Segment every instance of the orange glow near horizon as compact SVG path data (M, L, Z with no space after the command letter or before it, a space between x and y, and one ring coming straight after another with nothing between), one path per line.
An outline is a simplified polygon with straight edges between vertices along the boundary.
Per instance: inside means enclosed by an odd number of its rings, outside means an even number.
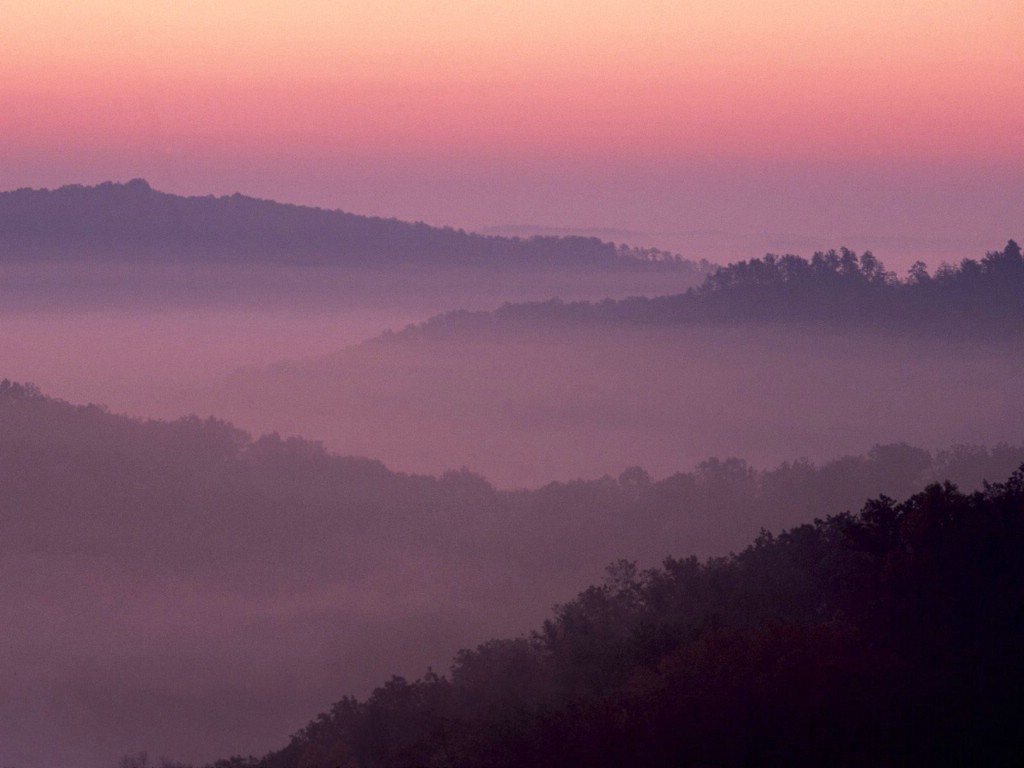
M521 3L515 13L477 2L363 3L150 3L109 2L5 4L8 48L0 54L3 144L7 151L43 151L50 142L154 144L154 149L197 143L209 151L243 142L266 151L278 146L313 151L319 142L341 141L364 152L438 150L652 154L838 158L901 156L983 157L1018 162L1024 131L1019 115L1024 103L1024 61L1014 45L1024 27L1024 14L1015 3L995 1L944 7L930 2L860 3L856 9L823 9L808 0L764 2L619 2Z

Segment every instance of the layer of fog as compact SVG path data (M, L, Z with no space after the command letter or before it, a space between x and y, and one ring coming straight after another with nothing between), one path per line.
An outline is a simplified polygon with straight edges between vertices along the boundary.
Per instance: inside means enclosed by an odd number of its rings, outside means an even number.
M545 300L556 296L568 299L595 299L683 291L699 279L689 272L601 272L586 274L571 270L536 273L507 270L398 270L383 272L307 267L127 263L78 265L58 262L26 263L8 262L0 266L0 377L37 383L48 394L75 402L96 402L133 415L175 417L204 406L182 394L215 385L236 368L262 366L284 359L299 360L322 356L432 315L456 309L493 309L508 301Z
M136 416L171 418L190 413L222 417L253 433L275 432L321 440L334 452L378 458L395 470L435 474L465 466L502 487L535 487L551 481L617 475L625 466L642 465L659 478L711 456L740 456L762 466L800 457L823 460L883 442L907 441L930 449L959 442L1015 442L1024 432L1024 417L1016 406L1024 390L1019 373L1024 344L829 333L751 328L610 329L424 341L359 342L424 317L404 307L351 309L166 308L162 310L92 309L7 311L0 316L2 376L39 384L47 393L74 402L96 402Z
M502 487L535 487L551 481L615 475L628 465L640 465L661 477L711 456L740 456L762 467L799 457L821 460L862 451L875 443L905 441L931 449L959 442L1016 442L1024 432L1024 380L1019 376L1024 341L971 340L829 332L782 326L775 328L706 326L671 328L570 328L546 332L461 334L439 339L393 339L364 344L319 360L240 372L201 400L200 410L221 414L247 430L304 435L344 454L374 456L397 470L433 474L464 465Z
M802 456L820 460L902 440L933 449L959 443L1019 442L1024 429L1022 410L1024 341L968 341L757 327L551 329L527 334L467 333L449 338L362 340L448 308L489 308L511 299L580 298L671 292L672 286L618 284L607 274L585 284L567 272L558 284L510 276L477 284L456 275L418 274L406 285L313 272L177 272L91 274L87 291L80 276L44 270L6 274L5 303L0 312L0 376L37 382L47 393L76 402L99 402L140 416L219 415L257 434L272 430L319 439L338 453L379 458L396 470L436 473L465 465L505 488L620 473L626 466L643 465L658 479L710 457L741 456L764 468ZM364 694L392 673L416 676L430 664L442 671L455 650L496 635L515 635L537 625L553 603L596 580L608 558L636 554L615 538L578 570L555 573L511 566L496 572L491 558L424 557L422 548L402 542L375 549L336 537L287 558L273 547L255 552L248 571L257 585L238 586L227 571L142 576L131 567L72 552L58 560L20 553L0 560L0 604L6 606L0 669L7 670L0 722L22 747L2 757L16 766L108 765L112 756L140 749L189 761L280 746L287 733L346 693ZM687 554L698 542L684 525L678 538L645 555ZM574 545L578 539L553 537L542 546ZM159 550L139 553L159 561Z
M112 768L120 755L142 751L197 763L241 752L261 753L282 746L289 733L344 694L365 694L393 673L417 678L431 665L443 671L458 648L475 645L495 634L517 634L540 622L551 602L516 608L516 622L500 618L506 606L474 600L472 606L457 603L456 568L446 574L444 564L410 556L389 561L389 568L362 579L331 579L322 584L303 583L282 573L287 568L302 570L302 562L281 562L272 568L281 583L271 595L244 595L212 578L196 578L185 572L179 577L145 581L130 569L74 556L61 559L6 556L0 566L0 602L5 606L0 653L4 692L0 700L0 754L7 765L29 768L75 765ZM310 556L343 557L336 552L306 553ZM573 591L563 589L558 598L567 599Z
M533 492L497 492L470 473L451 473L438 480L389 473L375 462L329 456L301 441L260 440L241 453L223 442L236 433L212 422L141 423L117 418L98 409L51 408L39 418L18 419L27 410L4 402L0 512L4 533L0 573L0 668L7 671L0 703L0 764L31 768L110 768L123 753L143 750L198 763L234 753L259 753L284 744L288 734L347 693L362 696L394 674L418 676L430 666L443 673L457 649L537 628L553 604L600 580L605 564L626 557L648 567L669 556L722 554L749 544L763 526L776 531L831 512L858 508L866 497L885 493L900 499L940 476L977 488L983 479L1002 479L1024 459L1024 446L954 450L935 458L906 445L886 446L818 468L801 462L758 474L738 461L711 461L657 484L635 468L616 478L552 485Z

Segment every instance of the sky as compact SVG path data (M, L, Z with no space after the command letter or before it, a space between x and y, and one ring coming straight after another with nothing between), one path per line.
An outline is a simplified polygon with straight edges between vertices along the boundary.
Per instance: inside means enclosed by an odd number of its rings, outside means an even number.
M1024 5L1018 0L855 0L827 3L816 0L534 0L278 1L0 0L4 42L0 56L0 189L146 178L157 189L184 194L243 194L473 229L509 225L625 231L641 244L658 244L694 256L753 256L784 247L800 252L843 244L905 261L918 252L972 255L1024 236L1020 202L1024 194Z

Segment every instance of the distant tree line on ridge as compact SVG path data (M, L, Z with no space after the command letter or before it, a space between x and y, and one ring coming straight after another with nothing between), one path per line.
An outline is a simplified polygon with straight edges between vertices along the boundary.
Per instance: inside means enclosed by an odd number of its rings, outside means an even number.
M42 554L62 551L69 542L88 556L125 558L143 568L179 568L181 557L204 567L236 558L255 563L262 559L253 542L240 544L236 531L264 525L266 555L281 559L310 541L338 538L354 563L357 553L414 544L418 549L451 558L453 552L483 568L526 568L575 580L621 555L656 560L679 548L709 554L736 549L763 527L777 529L797 524L824 509L849 509L874 492L903 497L940 478L974 488L1024 462L1024 445L956 446L935 453L905 444L875 446L864 455L842 457L819 464L802 459L759 470L738 458L712 458L659 480L640 467L627 467L618 476L555 482L536 489L500 490L465 467L436 477L396 473L373 459L333 455L316 442L270 435L255 438L223 421L190 417L172 421L142 421L110 413L98 405L74 405L46 397L35 386L0 381L0 519L7 549Z
M1024 259L1019 245L1011 239L1002 251L991 251L981 260L965 259L957 266L943 264L931 275L923 262L916 262L902 281L869 251L859 254L845 248L815 253L810 260L794 255L768 255L718 268L706 277L702 285L677 295L568 303L557 300L506 305L492 312L457 311L441 315L404 330L407 337L516 328L542 327L568 323L597 323L663 325L683 323L778 322L831 327L965 333L1024 332Z

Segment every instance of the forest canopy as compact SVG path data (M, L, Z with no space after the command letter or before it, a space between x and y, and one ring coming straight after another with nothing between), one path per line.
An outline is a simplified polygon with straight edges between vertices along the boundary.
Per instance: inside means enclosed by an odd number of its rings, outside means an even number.
M860 254L845 248L814 253L810 260L794 255L768 255L718 268L706 277L704 283L681 294L588 302L584 301L567 303L557 300L506 305L493 312L451 312L404 330L407 337L436 336L457 332L586 323L593 324L660 325L707 323L794 323L851 329L970 334L1011 333L1019 336L1024 322L1024 259L1019 245L1011 239L1001 251L989 251L982 260L965 259L958 265L943 264L931 275L923 262L915 263L901 280L868 250Z
M638 248L580 236L503 237L426 224L281 203L242 195L185 197L153 190L143 178L121 184L108 182L92 187L71 184L57 189L21 189L0 193L0 251L6 259L125 260L151 259L162 262L321 265L378 269L397 266L410 268L475 267L495 269L575 269L581 267L648 271L669 270L701 274L709 265L684 260L678 255L654 248Z
M967 495L950 483L934 484L900 504L885 496L867 502L859 514L836 514L774 535L765 532L738 554L706 560L668 558L659 569L641 570L626 560L609 567L605 583L587 588L530 635L488 642L459 654L447 677L431 672L413 682L394 677L362 701L345 697L296 733L286 747L247 764L273 768L331 765L366 768L429 766L631 766L1016 765L1024 745L1017 718L1024 703L1024 615L1019 598L1024 592L1024 465L1004 482Z
M192 690L225 691L215 706L244 721L277 710L282 685L322 703L352 689L360 675L374 674L369 696L343 698L275 753L220 765L278 768L413 766L621 765L625 754L646 756L639 765L925 764L945 754L996 766L1022 746L1009 714L1020 710L1021 473L996 486L981 481L1007 475L1024 461L1024 446L956 447L935 453L898 443L819 464L799 460L760 470L737 458L712 458L662 479L630 466L617 476L557 483L530 490L500 491L466 468L435 477L398 474L369 459L337 456L306 440L269 435L255 438L216 419L142 421L48 398L33 386L0 381L0 509L5 563L21 574L6 630L11 653L34 659L30 678L9 681L14 699L45 684L54 697L85 690L92 724L107 710L116 721L103 727L133 733L159 711L192 712ZM173 615L175 632L147 636L135 622L166 605L193 611L192 591L214 590L227 634L202 638L204 665L173 655L198 640ZM412 642L424 667L481 634L498 638L460 653L450 673L383 680ZM93 690L78 674L110 657L124 675ZM67 602L62 629L41 645L34 628ZM609 562L617 562L607 580L567 600ZM321 705L299 699L288 715L298 723ZM264 682L266 656L247 657L255 647L272 656L281 673ZM562 605L532 634L515 634L540 623L547 605ZM943 484L922 486L939 479L955 479L974 494ZM859 515L842 513L875 496ZM132 637L132 657L123 656L124 637ZM414 585L395 594L395 578Z

